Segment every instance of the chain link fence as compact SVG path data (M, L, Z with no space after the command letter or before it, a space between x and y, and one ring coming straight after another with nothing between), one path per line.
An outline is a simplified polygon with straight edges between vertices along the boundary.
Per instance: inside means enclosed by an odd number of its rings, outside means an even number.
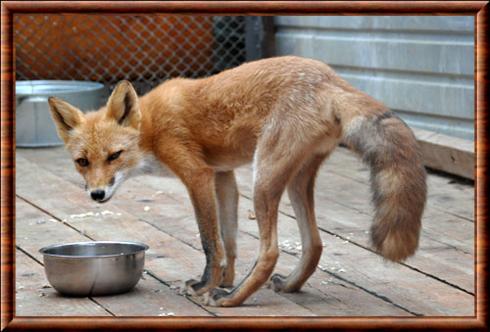
M45 14L30 15L14 15L14 39L16 55L16 80L52 79L63 80L87 80L100 82L111 88L120 80L125 79L130 80L141 95L168 78L177 77L203 77L238 65L245 61L246 56L245 33L245 18L238 16L150 15Z

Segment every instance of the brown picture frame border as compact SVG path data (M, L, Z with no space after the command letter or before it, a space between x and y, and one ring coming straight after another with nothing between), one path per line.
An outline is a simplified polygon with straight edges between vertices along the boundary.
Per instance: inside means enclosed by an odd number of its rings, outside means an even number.
M34 2L28 1L3 1L1 5L1 330L76 329L84 330L93 329L107 330L112 329L141 330L202 328L207 329L253 328L264 329L373 329L393 327L400 329L412 329L432 328L442 330L450 330L467 328L477 330L489 330L487 289L488 247L487 202L485 194L487 190L486 175L487 171L488 147L485 129L488 125L487 104L489 94L488 83L488 23L489 18L488 1L272 1L189 1L143 2L129 1L113 2L93 1L89 2L73 1ZM13 15L23 13L61 13L140 13L186 14L269 15L473 15L475 19L475 109L476 113L475 132L476 159L475 202L475 255L476 315L472 317L291 317L230 317L205 318L189 317L147 317L15 317L15 123L14 100L15 64L13 41Z

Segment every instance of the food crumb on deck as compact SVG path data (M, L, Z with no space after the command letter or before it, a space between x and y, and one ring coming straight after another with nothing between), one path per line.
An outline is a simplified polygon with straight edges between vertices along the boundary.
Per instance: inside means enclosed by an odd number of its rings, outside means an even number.
M71 219L84 218L95 216L95 213L91 211L90 211L86 213L77 214L73 214L69 216Z
M107 210L105 210L101 212L102 217L103 216L108 215L114 215L114 212Z

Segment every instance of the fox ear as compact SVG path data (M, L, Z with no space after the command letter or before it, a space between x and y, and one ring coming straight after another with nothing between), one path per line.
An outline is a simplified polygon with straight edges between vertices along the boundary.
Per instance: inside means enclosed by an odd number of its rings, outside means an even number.
M66 102L58 98L54 97L49 97L48 100L52 117L56 125L58 134L63 141L67 143L70 137L70 131L77 127L85 121L84 115L80 110Z
M107 103L107 110L106 117L114 120L122 126L129 126L139 130L141 115L139 107L138 97L130 82L125 80L118 83L110 97Z

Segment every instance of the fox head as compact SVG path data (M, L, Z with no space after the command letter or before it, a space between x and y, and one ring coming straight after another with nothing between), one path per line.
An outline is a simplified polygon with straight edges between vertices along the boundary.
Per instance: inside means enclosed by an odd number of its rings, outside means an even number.
M71 155L77 170L85 179L87 191L92 199L99 202L105 202L110 199L118 187L142 161L143 157L139 147L140 127L141 116L137 94L130 83L122 80L116 87L108 100L107 105L96 112L82 113L79 109L56 97L49 97L50 110L59 135Z

